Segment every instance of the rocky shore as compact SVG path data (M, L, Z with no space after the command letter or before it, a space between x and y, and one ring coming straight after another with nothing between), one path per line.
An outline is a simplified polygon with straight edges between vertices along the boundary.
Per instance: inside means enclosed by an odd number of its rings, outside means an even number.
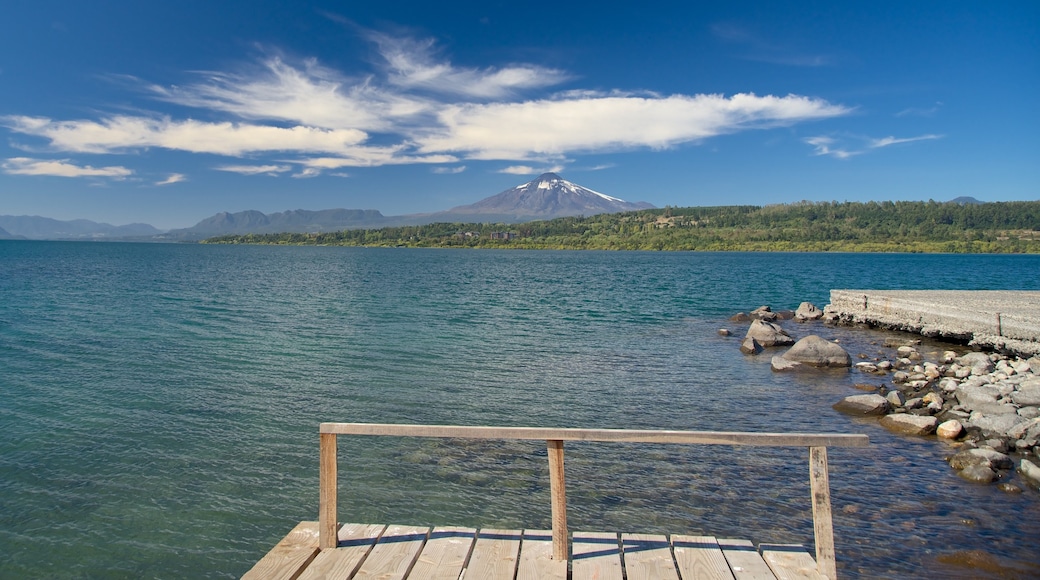
M815 335L808 335L796 341L783 326L785 321L822 320L832 324L839 321L825 319L824 310L804 302L796 311L774 311L767 306L733 316L732 322L749 322L749 327L739 349L747 356L757 356L769 349L786 348L783 353L772 357L771 366L777 372L804 372L823 367L847 367L870 378L855 386L869 393L848 396L834 404L835 410L855 416L878 416L880 425L894 432L908 436L937 437L951 444L950 466L964 479L980 483L996 482L1007 492L1022 492L1021 488L1005 481L1011 470L1017 470L1034 490L1040 487L1040 355L1027 358L995 352L946 350L937 360L927 360L918 347L920 340L911 337L887 340L883 346L894 349L890 359L857 354L857 361L840 345Z

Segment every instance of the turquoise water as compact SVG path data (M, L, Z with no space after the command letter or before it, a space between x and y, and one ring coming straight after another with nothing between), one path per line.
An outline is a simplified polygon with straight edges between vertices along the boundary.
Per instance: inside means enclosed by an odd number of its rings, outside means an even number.
M941 459L949 450L935 440L894 437L871 421L853 421L830 410L858 382L878 382L851 372L783 376L770 371L767 357L745 357L737 350L744 328L726 318L763 304L792 309L805 299L823 306L832 288L1040 289L1040 256L545 252L0 242L0 578L127 578L234 577L242 574L298 521L317 518L317 423L343 421L713 430L859 432L872 437L869 450L829 450L839 565L843 577L1031 577L1040 569L1040 493L1009 494L960 481ZM573 444L566 448L570 529L704 533L812 545L805 452L798 450ZM340 443L341 521L543 528L550 525L544 445L343 438ZM797 337L810 333L841 339L850 352L889 357L877 331L786 323ZM948 568L935 558L976 548L991 554L998 569ZM719 337L719 327L733 328L735 337Z

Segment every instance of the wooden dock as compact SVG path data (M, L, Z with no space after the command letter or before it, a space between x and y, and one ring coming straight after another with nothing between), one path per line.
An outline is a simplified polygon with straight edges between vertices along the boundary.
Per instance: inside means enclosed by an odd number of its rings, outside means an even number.
M319 522L301 522L243 577L251 579L337 578L342 579L569 580L688 580L694 578L763 579L836 578L826 446L857 447L868 445L867 436L838 434L790 434L636 430L515 428L341 423L321 423ZM756 549L750 541L699 536L604 532L567 532L563 441L807 447L816 559L799 545L762 544ZM513 530L371 524L340 524L337 515L337 439L339 435L543 440L547 442L552 520L552 530Z
M814 559L801 545L762 544L757 551L750 541L699 536L588 532L573 532L570 558L572 569L568 571L568 560L552 559L552 531L484 529L395 525L344 524L338 530L338 547L325 550L318 549L318 523L303 521L245 575L244 579L311 579L326 578L349 579L450 580L627 580L750 579L822 579Z

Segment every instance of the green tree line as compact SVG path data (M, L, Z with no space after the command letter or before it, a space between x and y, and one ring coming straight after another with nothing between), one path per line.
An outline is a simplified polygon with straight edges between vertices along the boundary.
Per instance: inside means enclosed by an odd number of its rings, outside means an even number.
M1040 253L1040 201L969 204L909 201L885 202L807 202L762 206L672 207L584 217L568 217L514 224L494 223L436 223L428 225L349 230L334 232L230 235L212 238L203 243L492 248L629 250L936 252L957 253ZM492 233L512 233L509 239L493 239Z

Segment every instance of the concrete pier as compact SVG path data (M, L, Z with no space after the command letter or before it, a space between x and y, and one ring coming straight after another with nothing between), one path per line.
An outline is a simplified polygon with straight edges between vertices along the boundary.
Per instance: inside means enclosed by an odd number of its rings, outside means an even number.
M966 341L972 346L1026 356L1040 355L1040 291L962 291L932 290L831 290L830 303L825 310L829 317L845 323L860 323L917 333L926 336L958 341Z

